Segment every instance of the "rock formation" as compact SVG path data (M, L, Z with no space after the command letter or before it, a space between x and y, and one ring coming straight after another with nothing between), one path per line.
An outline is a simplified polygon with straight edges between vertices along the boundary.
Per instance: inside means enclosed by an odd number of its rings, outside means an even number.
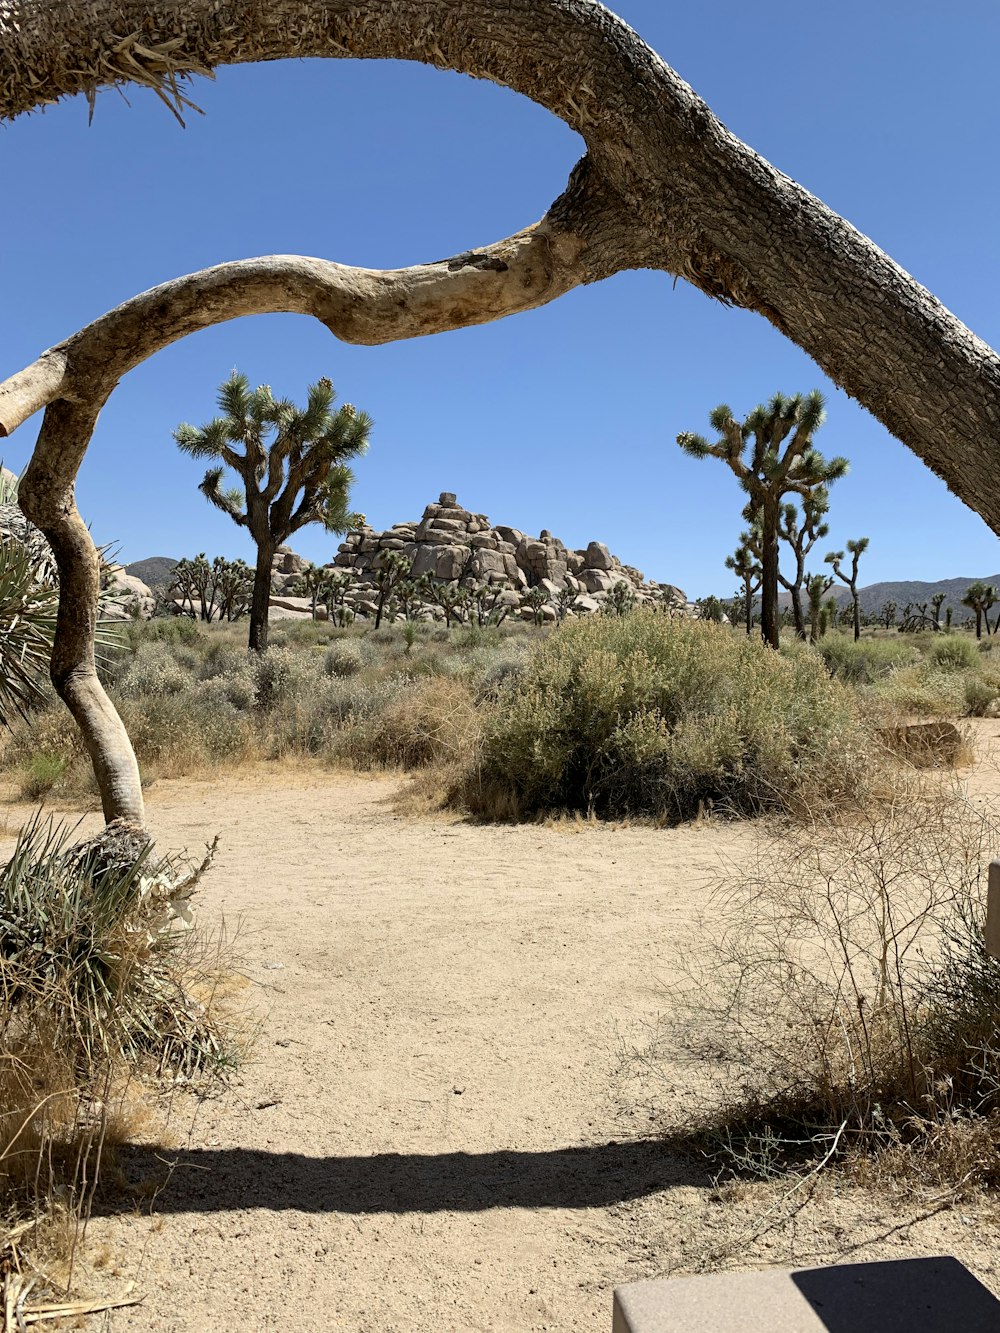
M569 614L586 614L598 611L617 585L625 585L625 594L636 604L655 604L681 615L689 610L683 591L671 585L647 580L639 570L624 564L603 544L593 540L585 549L570 550L546 529L536 538L511 527L492 524L485 514L474 514L459 505L454 494L446 492L426 508L419 522L402 522L380 533L367 526L348 533L329 569L351 579L342 603L357 614L372 615L376 593L376 574L387 552L400 552L410 563L410 578L474 588L485 585L499 591L501 604L528 619L537 613L528 596L533 588L541 588L547 599L536 611L544 619L556 619L556 599L561 597ZM285 601L307 563L285 546L275 556L273 589ZM427 617L441 613L429 600L421 604L420 614Z

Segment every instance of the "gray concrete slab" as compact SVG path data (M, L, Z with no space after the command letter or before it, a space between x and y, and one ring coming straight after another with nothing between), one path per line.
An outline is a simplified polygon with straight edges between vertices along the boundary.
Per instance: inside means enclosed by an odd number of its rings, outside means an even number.
M805 1269L721 1274L627 1284L615 1290L613 1333L1000 1333L1000 1302L956 1258L945 1256Z

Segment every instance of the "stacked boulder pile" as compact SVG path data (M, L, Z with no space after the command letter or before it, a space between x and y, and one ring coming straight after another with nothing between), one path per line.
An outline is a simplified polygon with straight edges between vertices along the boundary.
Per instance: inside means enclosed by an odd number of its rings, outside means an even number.
M380 533L367 526L348 533L329 569L351 579L343 601L355 614L369 616L375 612L376 576L388 552L397 552L410 562L410 578L471 588L486 585L499 591L498 603L517 616L555 620L559 598L566 613L584 615L600 611L603 603L623 585L630 603L656 605L677 615L692 611L682 591L673 585L646 580L640 571L621 562L604 544L593 540L585 549L571 550L545 529L536 538L511 527L491 524L486 515L472 513L459 505L454 494L445 492L436 503L428 504L419 522L403 522ZM280 548L274 563L274 602L287 602L306 563L288 548ZM428 619L441 614L430 600L419 607L419 614ZM545 604L532 589L539 588L547 595Z

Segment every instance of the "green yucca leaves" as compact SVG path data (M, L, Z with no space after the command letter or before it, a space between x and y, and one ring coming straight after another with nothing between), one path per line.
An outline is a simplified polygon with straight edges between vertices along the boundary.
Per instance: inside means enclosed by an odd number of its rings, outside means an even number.
M39 581L37 563L27 547L14 537L0 534L0 723L8 724L15 713L23 716L42 700L55 632L58 591L52 584Z

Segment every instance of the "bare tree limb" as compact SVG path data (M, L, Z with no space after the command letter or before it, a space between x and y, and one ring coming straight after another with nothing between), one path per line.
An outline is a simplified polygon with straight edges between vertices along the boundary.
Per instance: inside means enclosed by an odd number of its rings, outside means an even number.
M160 285L115 308L0 385L0 437L8 435L33 414L56 399L105 398L124 374L164 347L200 329L246 315L281 312L313 315L345 342L373 345L483 323L548 302L588 278L583 262L586 216L580 211L578 234L545 220L515 236L473 252L435 263L391 271L347 267L326 260L291 256L272 256L223 264Z

